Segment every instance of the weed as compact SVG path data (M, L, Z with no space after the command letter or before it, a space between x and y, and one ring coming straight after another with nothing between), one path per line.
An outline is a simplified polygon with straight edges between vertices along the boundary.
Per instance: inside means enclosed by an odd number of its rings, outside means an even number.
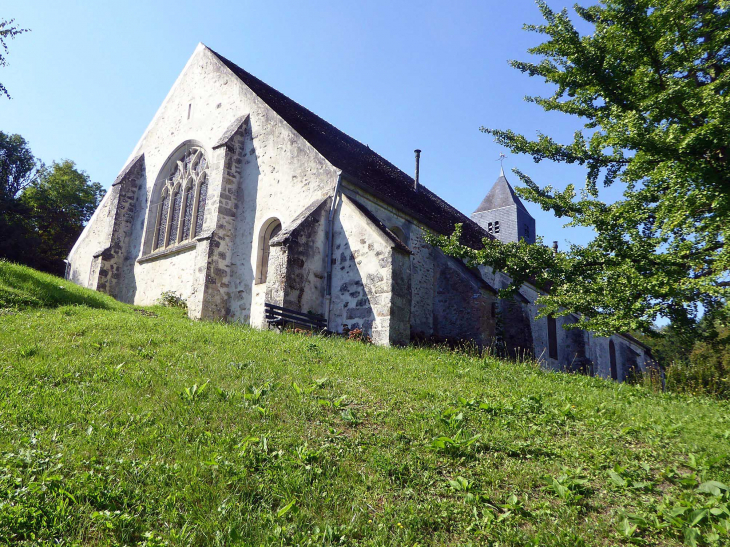
M467 448L471 447L481 436L480 434L475 435L470 437L464 434L463 430L459 430L451 437L442 435L433 439L428 446L431 449L438 452L442 452L450 455L459 456L464 455Z
M562 500L568 504L573 505L577 504L583 500L589 492L587 485L589 481L587 477L582 473L582 470L573 471L563 468L562 473L556 477L548 476L544 478L547 484L546 488L554 493Z
M208 381L201 385L195 384L189 387L185 387L181 395L184 399L193 402L201 398L202 395L204 394L209 383L209 379Z
M175 291L163 291L157 301L158 304L166 307L182 309L187 311L187 303L185 299Z

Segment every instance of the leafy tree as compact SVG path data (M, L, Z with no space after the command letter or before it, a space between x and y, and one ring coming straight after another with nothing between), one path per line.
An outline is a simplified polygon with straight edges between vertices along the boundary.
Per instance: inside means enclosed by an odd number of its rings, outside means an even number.
M458 244L459 230L450 238L434 236L431 240L451 255L467 259L472 264L487 264L511 276L510 292L529 280L542 287L550 283L550 293L539 298L543 315L577 312L583 319L576 325L601 334L635 330L649 332L658 316L665 316L680 330L704 311L709 317L722 308L729 294L730 250L727 245L730 223L730 0L601 0L599 4L586 8L575 5L576 14L594 27L592 33L580 36L566 10L556 13L542 0L537 0L546 24L523 27L546 37L545 42L527 51L539 57L536 63L512 61L512 67L555 86L553 96L525 98L545 109L577 117L584 126L567 145L539 132L535 141L509 130L481 128L513 152L531 155L535 162L549 160L585 166L588 174L580 192L571 183L563 191L537 185L527 174L514 170L525 186L517 190L520 196L567 220L567 225L593 228L596 237L586 246L573 245L556 255L543 244L485 242L484 250L474 250ZM601 200L599 188L621 183L624 196L613 204Z
M92 182L86 173L77 169L74 161L64 160L59 163L54 162L51 167L42 169L38 176L21 194L19 201L27 209L33 235L38 241L38 246L33 251L33 255L25 262L39 269L63 275L64 269L63 262L86 223L91 217L104 194L104 188L98 183Z
M19 194L36 179L41 164L33 155L27 142L19 134L9 135L0 131L0 235L0 257L19 262L23 260L29 249L34 247L37 243L32 236L27 224L29 212L18 199Z
M8 41L25 32L28 32L29 29L23 29L13 24L15 19L5 20L0 18L0 46L3 48L0 51L0 67L7 66L7 61L5 56L8 52L8 48L7 41ZM0 96L5 95L8 99L11 98L6 88L0 82Z
M18 134L8 135L0 130L0 204L13 202L24 188L30 185L37 176L38 170L42 165L34 156L26 140Z

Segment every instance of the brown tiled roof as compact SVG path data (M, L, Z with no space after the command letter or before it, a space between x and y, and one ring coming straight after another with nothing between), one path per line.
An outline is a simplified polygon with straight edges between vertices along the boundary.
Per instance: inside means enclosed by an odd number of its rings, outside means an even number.
M344 133L307 109L250 74L226 58L211 50L235 75L335 167L343 171L344 177L379 198L395 205L417 219L433 231L445 235L450 235L457 223L463 224L462 243L479 249L483 238L492 238L484 229L422 185L415 192L414 179L363 144Z

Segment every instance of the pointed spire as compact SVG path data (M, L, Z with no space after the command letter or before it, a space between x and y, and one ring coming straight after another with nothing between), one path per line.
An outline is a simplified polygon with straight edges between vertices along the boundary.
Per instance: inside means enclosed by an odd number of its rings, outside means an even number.
M504 207L514 206L527 212L526 209L507 180L503 168L500 171L500 175L477 209L473 212L476 213L492 210Z

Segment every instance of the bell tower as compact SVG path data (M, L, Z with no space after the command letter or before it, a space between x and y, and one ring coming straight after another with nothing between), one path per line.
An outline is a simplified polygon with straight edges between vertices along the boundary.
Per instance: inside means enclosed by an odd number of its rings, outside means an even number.
M484 228L487 232L503 242L517 242L522 239L529 243L535 243L535 220L527 210L505 177L503 169L501 169L499 177L479 206L471 215L471 219Z

